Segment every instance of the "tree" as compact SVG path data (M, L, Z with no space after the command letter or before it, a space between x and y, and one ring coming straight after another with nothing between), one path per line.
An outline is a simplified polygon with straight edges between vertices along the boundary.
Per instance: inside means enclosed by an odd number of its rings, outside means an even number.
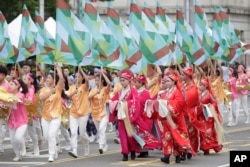
M38 10L39 12L39 0L0 0L0 9L6 18L6 19L8 23L12 21L14 19L20 14L22 13L23 5L25 3L30 13L32 18L34 18L35 14L35 10ZM45 12L44 20L45 20L49 17L53 17L55 20L56 16L56 0L44 0L44 14ZM68 3L69 0L64 0Z
M26 4L27 7L30 12L31 16L34 16L35 14L35 9L38 9L39 3L39 1L35 0L7 0L3 1L4 0L0 1L0 9L6 18L6 19L8 23L12 21L14 19L20 14L22 13L23 5L24 4Z

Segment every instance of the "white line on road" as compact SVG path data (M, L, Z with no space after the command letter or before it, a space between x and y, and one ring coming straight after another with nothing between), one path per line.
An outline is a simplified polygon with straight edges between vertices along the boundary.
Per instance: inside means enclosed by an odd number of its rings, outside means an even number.
M216 166L219 167L229 167L231 165L227 164L223 164L225 165Z
M5 164L10 165L8 164L17 165L26 165L24 164L29 165L43 165L47 163L48 162L0 162L0 164Z

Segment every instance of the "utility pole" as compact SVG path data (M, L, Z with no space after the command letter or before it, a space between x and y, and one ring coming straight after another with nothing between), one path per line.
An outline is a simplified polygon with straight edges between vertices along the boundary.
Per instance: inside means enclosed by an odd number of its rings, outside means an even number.
M185 18L194 30L194 0L185 0L184 3L184 10Z
M44 0L39 0L39 11L40 15L44 20ZM46 68L44 63L41 63L40 67L43 72L45 69Z

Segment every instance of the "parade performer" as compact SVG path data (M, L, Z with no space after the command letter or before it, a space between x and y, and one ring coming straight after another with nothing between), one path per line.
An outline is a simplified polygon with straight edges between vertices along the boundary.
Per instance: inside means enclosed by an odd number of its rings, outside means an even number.
M110 108L110 122L112 122L117 116L117 122L119 134L121 145L121 152L123 155L123 161L128 161L128 154L131 153L131 158L132 160L136 158L136 151L139 151L138 146L138 144L133 136L133 132L132 125L130 124L134 124L136 120L134 116L137 115L140 111L140 103L138 100L138 94L136 90L136 89L131 86L131 81L133 78L133 73L129 70L124 70L122 73L121 71L120 80L122 87L122 89L116 93L109 103Z
M146 101L150 99L150 94L148 90L146 88L147 81L145 76L143 74L136 77L135 78L135 86L137 90L140 103L140 113L139 111L138 115L134 116L136 121L135 120L134 126L137 135L142 136L142 140L146 143L145 144L141 150L140 155L139 153L138 158L141 158L148 157L148 150L151 150L162 147L161 146L161 142L157 139L150 133L152 132L153 120L148 118L145 114L144 110Z
M213 96L211 92L211 90L208 79L202 79L199 84L199 92L200 104L197 115L199 121L200 121L205 125L206 129L206 131L200 131L200 149L204 151L204 155L208 155L209 154L209 150L212 149L217 153L221 151L222 147L222 134L223 129L221 125L222 119L222 118L219 111L218 110L217 102L215 98Z
M3 139L4 137L2 129L3 123L4 123L6 118L9 113L9 108L7 108L5 107L5 103L0 100L0 102L4 105L1 107L0 105L0 152L4 152L3 143ZM0 89L5 92L9 92L10 88L9 89L9 84L6 80L6 75L7 77L8 70L5 66L1 65L0 66ZM1 98L5 98L3 97L5 96L1 97ZM3 95L2 93L1 95Z
M24 141L25 140L24 136L27 129L28 120L27 113L24 103L25 93L29 92L27 87L23 81L19 79L20 80L14 80L10 82L10 92L14 95L18 97L21 101L20 101L15 105L11 108L11 111L7 121L8 121L9 135L10 133L11 142L16 156L15 157L13 160L14 161L18 161L22 160L21 154L20 153L23 147Z
M228 77L229 77L227 82L226 83L229 89L230 95L229 103L230 107L228 117L228 122L227 126L230 127L230 126L234 126L236 125L238 121L238 117L239 113L237 105L238 101L238 91L236 90L237 72L233 67L229 67L228 70Z
M182 84L181 88L184 99L186 103L186 105L184 109L184 114L186 122L190 140L192 148L195 153L197 153L198 149L199 141L199 130L205 131L205 127L202 123L197 120L197 108L199 105L199 100L198 89L193 80L192 81L193 72L192 68L188 67L185 67L182 71L181 76ZM189 159L193 158L191 153L187 153L187 158ZM181 160L185 160L186 158L186 154L184 153L181 158Z
M58 76L53 73L49 73L46 79L46 87L42 88L40 91L39 97L42 102L43 100L43 106L42 117L41 121L44 138L46 140L48 140L49 157L47 161L52 162L57 158L57 155L56 137L59 131L61 123L61 115L63 111L62 108L62 101L61 103L62 94L64 87L64 80L61 68L56 63L55 67L58 74Z
M246 119L245 124L248 124L250 121L248 110L247 99L248 94L248 90L239 90L238 93L240 104L242 105L243 109ZM242 64L241 63L238 67L238 78L236 84L238 86L243 86L247 85L248 81L248 77L246 73L245 74L245 69L246 69L244 65Z
M153 97L158 93L160 89L160 85L162 76L162 72L159 66L157 65L155 65L154 68L153 75L152 75L147 78L147 89L149 90L151 98L152 97Z
M224 100L226 97L226 95L223 88L223 80L222 69L220 65L219 67L212 71L212 74L210 78L212 94L217 96L215 96L215 97L217 101L218 107L219 113L220 111L221 116L223 116Z
M99 138L99 153L102 154L106 151L108 147L106 137L106 130L108 122L108 116L109 116L106 110L106 103L109 98L111 83L107 75L108 75L106 71L102 70L101 70L99 74L95 76L96 86L95 88L92 88L89 94L88 98L91 104L91 110L92 118L97 129L97 131Z
M39 112L38 112L36 100L36 93L38 90L38 85L36 81L36 77L34 76L30 73L29 73L25 75L27 76L25 78L24 76L24 81L27 87L28 87L28 91L25 95L25 97L24 101L27 112L29 122L28 123L28 132L31 137L33 145L34 152L34 156L38 156L40 155L39 151L38 142L38 137L36 129L40 127L40 123L39 118L41 117Z
M75 158L79 157L78 156L77 151L78 145L77 141L78 133L78 128L79 126L79 131L80 137L83 142L84 146L84 154L86 157L89 153L89 141L86 128L87 127L87 123L89 116L90 111L88 110L90 109L89 105L88 96L89 82L88 77L82 69L83 68L79 67L79 71L75 74L76 84L71 86L70 87L67 93L68 97L72 99L72 104L70 110L70 119L71 141L72 151L69 152L69 155Z
M193 152L190 142L187 129L185 122L183 110L185 106L184 99L181 92L176 85L178 81L178 76L175 74L171 74L164 77L161 82L161 91L159 92L156 100L150 101L146 104L152 107L150 109L146 109L147 115L161 120L163 124L164 132L162 136L163 151L164 157L161 158L161 161L165 163L170 163L170 157L172 152L176 158L175 163L181 163L181 158L180 156L182 153L187 151L192 154Z

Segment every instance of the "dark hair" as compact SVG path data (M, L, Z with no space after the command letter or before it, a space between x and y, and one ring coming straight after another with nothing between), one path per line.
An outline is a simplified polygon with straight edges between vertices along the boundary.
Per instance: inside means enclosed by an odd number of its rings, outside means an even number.
M238 63L238 66L242 65L244 68L243 72L246 73L246 66L244 64L240 63L239 65Z
M39 91L39 87L36 76L34 74L30 73L30 75L29 73L30 77L35 81L31 84L33 85L35 89L35 93L37 93Z
M32 66L30 61L28 59L26 62L25 60L22 64L22 68L24 66L29 66L31 69L31 65Z
M0 73L4 74L6 76L8 72L8 70L6 66L0 65Z
M110 73L113 75L118 76L117 72L114 71Z
M68 90L69 88L68 79L65 75L64 77L65 83L64 81L65 86L65 90Z
M59 77L56 73L56 76L55 74L56 78L54 78L54 74L52 73L47 74L49 75L55 80L55 84L56 86L59 80ZM68 99L68 96L66 95L64 90L63 89L61 96L62 98L67 99ZM67 79L64 77L65 83L65 89L67 90L69 87Z
M102 75L101 77L101 81L103 84L103 86L107 86L108 85L106 81ZM111 76L110 78L110 75L108 71L106 75L109 80L110 80ZM98 74L98 76L97 74L95 78L100 78L100 75L102 74Z
M88 75L94 75L94 70L92 69L88 69L86 73Z
M80 71L75 72L79 74L82 76L83 79L82 82L83 85L85 83L85 79L83 75ZM75 76L75 74L73 75ZM75 78L76 78L77 77L75 77Z
M17 79L18 83L19 82L21 90L22 89L21 93L25 94L28 93L28 88L26 84L20 79ZM16 84L15 81L14 83Z
M233 69L232 76L236 78L237 80L238 76L238 73L234 66L232 66L228 67Z

